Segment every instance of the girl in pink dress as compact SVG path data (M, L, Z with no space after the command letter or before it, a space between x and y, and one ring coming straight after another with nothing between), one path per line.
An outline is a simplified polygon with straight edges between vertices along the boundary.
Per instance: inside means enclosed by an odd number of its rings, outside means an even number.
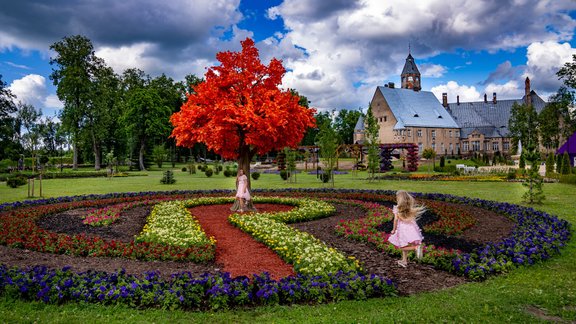
M244 173L242 169L238 169L237 178L237 192L235 197L239 201L240 207L239 212L244 212L245 210L245 201L247 201L251 199L250 193L248 189L248 179L246 175Z
M397 204L393 208L394 218L393 225L393 229L388 240L390 242L402 251L402 259L396 262L402 267L406 267L408 262L407 257L409 251L414 250L416 251L417 258L422 258L422 242L423 238L421 231L416 222L416 220L424 211L424 207L420 206L416 206L414 198L407 192L403 190L399 190L396 195L397 197Z

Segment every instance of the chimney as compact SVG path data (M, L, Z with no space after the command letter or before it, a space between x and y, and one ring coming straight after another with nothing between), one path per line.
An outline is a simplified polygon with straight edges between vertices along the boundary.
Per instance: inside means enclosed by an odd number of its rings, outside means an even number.
M495 104L497 103L497 96L495 91L493 94L493 101L492 99L494 105Z
M484 97L484 103L487 103L487 95L485 92Z
M442 104L445 108L449 106L448 105L447 93L442 93Z
M395 84L393 82L389 82L388 85L389 88L394 89L395 88Z
M529 107L532 103L531 97L530 80L528 77L526 77L525 82L525 104Z
M460 105L459 96L458 94L457 97L457 105Z

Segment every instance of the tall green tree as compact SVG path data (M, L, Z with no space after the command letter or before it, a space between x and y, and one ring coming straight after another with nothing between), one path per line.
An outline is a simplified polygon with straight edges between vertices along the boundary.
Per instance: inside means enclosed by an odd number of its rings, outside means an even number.
M376 173L380 170L380 154L379 143L380 145L379 136L379 126L377 121L373 114L372 110L371 105L369 105L365 120L365 143L368 147L368 160L367 167L369 174L369 179L374 181Z
M84 116L83 129L90 144L94 159L95 170L100 170L104 152L115 149L113 147L105 147L112 145L111 143L117 134L117 129L119 125L120 111L120 82L119 78L110 67L108 67L103 64L96 64L94 68L94 74L92 78L91 98Z
M92 80L95 70L98 65L102 64L102 60L95 56L92 42L86 37L79 35L66 37L50 46L50 49L56 52L56 57L50 58L50 64L55 66L52 71L50 78L57 89L57 96L65 104L60 117L63 127L71 134L74 153L73 158L73 168L77 170L78 164L78 150L80 138L80 133L84 126L85 117L92 98Z
M138 146L139 166L140 170L146 170L144 158L148 141L157 138L164 138L170 133L170 126L169 119L172 113L171 107L167 106L155 89L147 88L141 88L130 91L126 99L124 113L122 118L130 135Z
M0 160L8 158L16 159L21 152L21 147L17 139L18 133L17 121L14 114L18 110L14 101L15 97L7 87L7 84L2 80L2 76L0 73Z
M539 128L542 145L550 150L555 150L561 145L563 140L568 138L576 129L575 128L576 124L571 113L569 108L573 101L574 94L564 87L561 87L555 95L551 97L550 101L538 116Z
M356 124L359 118L363 114L359 111L355 110L351 110L341 109L335 119L335 128L337 132L341 138L344 144L353 144L353 136Z
M572 88L572 89L576 89L576 55L575 53L572 57L572 62L566 62L562 68L557 72L557 76L562 80L566 86Z
M514 145L517 145L519 141L524 145L530 143L533 145L538 146L538 115L533 106L530 105L514 103L511 109L511 115L509 121L509 129Z
M316 127L311 127L307 129L302 140L300 144L304 146L312 146L316 145L316 138L320 130L320 126L314 126ZM316 125L321 125L327 122L331 123L331 118L329 112L325 112L321 113L318 113L314 115L316 121Z

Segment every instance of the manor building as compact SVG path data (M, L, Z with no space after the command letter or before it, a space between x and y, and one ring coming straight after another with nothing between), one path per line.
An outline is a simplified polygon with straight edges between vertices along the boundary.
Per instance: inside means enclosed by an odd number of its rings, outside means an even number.
M406 60L401 76L401 88L397 88L391 83L377 87L370 103L373 114L379 125L379 143L414 143L418 145L420 155L425 148L433 148L438 155L470 155L476 153L492 155L498 153L509 155L513 153L508 123L514 103L532 105L538 113L547 105L530 87L530 79L525 79L525 95L520 99L498 100L495 92L490 101L485 94L482 102L460 102L458 95L456 103L448 103L447 93L443 93L441 103L431 91L421 91L421 75L410 53ZM357 122L354 133L354 143L362 143L364 139L364 120L362 116Z

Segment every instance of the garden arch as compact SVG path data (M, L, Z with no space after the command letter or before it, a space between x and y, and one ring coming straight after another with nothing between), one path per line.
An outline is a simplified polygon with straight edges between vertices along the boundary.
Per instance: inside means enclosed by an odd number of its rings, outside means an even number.
M392 164L391 160L392 156L392 151L395 149L407 149L407 157L406 155L407 164L406 169L411 172L416 171L418 167L418 145L414 143L387 143L385 144L380 144L380 171L384 172L392 169Z

